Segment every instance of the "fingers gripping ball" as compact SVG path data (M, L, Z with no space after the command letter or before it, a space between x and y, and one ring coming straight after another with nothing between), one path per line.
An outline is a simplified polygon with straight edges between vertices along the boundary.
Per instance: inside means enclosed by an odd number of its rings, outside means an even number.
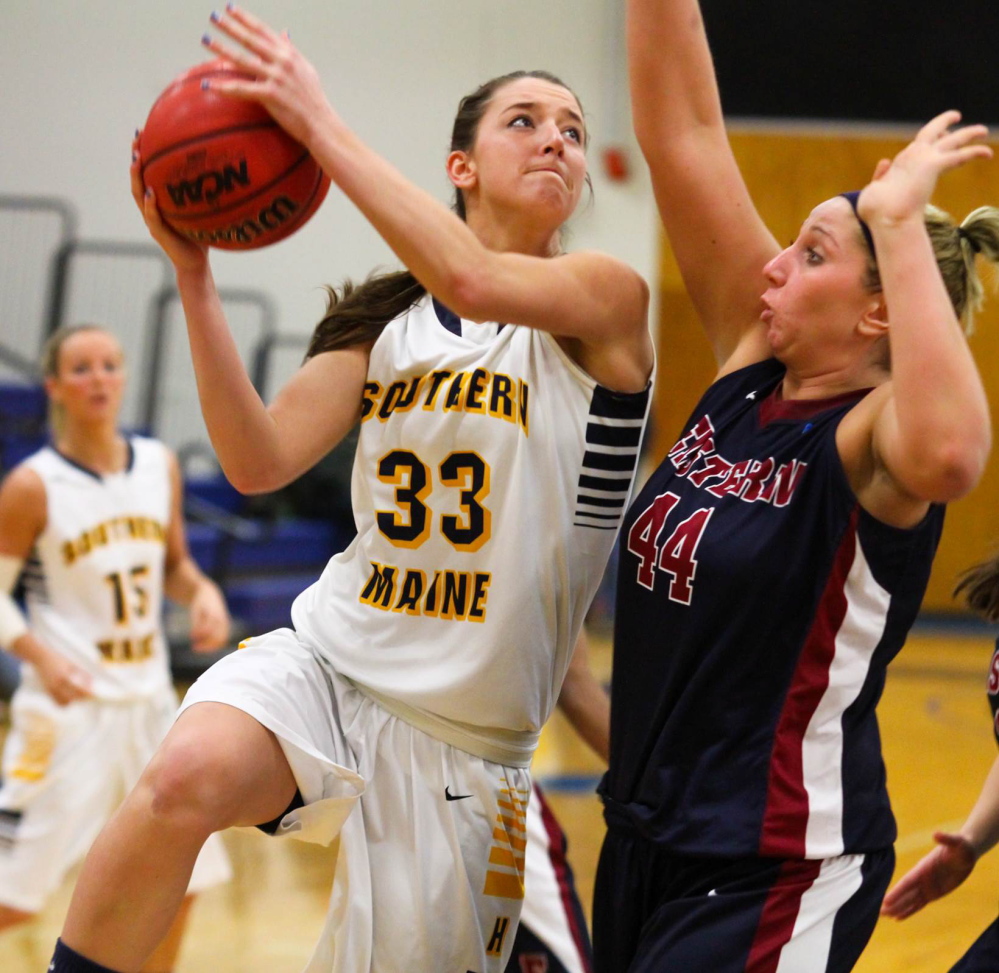
M259 103L232 97L202 87L202 80L240 76L234 65L218 59L189 70L174 80L154 103L139 139L144 184L154 190L162 217L173 229L192 239L225 250L257 249L282 240L305 224L321 204L329 188L329 179L305 148L286 133Z

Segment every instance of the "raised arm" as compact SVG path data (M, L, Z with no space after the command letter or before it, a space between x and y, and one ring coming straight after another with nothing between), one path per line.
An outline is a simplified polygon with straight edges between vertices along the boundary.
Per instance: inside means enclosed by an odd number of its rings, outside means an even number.
M350 198L419 281L460 316L473 320L512 323L535 327L583 344L583 364L608 367L610 380L623 391L643 388L652 365L652 349L647 327L648 286L634 270L608 255L584 251L554 258L509 252L508 241L496 241L497 247L488 247L446 206L410 182L355 135L330 106L314 68L287 39L237 7L217 16L216 25L244 48L234 50L208 39L205 45L255 77L250 81L212 81L222 93L259 100L285 129L306 145L335 183ZM570 151L562 142L568 135L552 131L553 152ZM460 180L475 175L462 167L452 168L452 177Z
M659 211L687 289L701 319L720 367L727 362L745 336L751 335L740 354L742 364L770 356L758 318L762 308L759 299L766 287L762 268L780 249L754 207L728 142L712 60L697 0L628 0L627 38L632 105L636 135L649 166Z
M892 380L879 388L844 419L841 437L861 436L861 458L848 452L843 457L864 507L884 519L905 525L907 509L917 518L925 502L944 502L960 498L979 481L991 448L991 424L984 387L944 283L924 221L924 211L940 174L976 158L991 158L992 150L981 142L988 132L980 124L951 130L961 115L951 110L932 119L893 161L880 163L874 179L859 197L858 210L872 232L889 326ZM858 479L857 469L869 471Z
M138 145L134 142L131 171L131 190L151 233L173 262L187 326L200 404L210 438L224 473L235 488L247 494L270 492L284 486L309 469L342 439L358 421L369 348L364 346L322 353L306 362L267 407L252 384L227 323L208 260L207 249L174 233L161 219L154 196L143 187Z

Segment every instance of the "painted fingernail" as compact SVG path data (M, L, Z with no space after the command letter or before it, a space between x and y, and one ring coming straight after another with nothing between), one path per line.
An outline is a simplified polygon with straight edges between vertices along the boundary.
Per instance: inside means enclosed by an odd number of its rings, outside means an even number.
M148 199L153 197L153 191L151 187L147 187L145 190L145 195Z
M140 134L140 130L137 128L135 129L134 138L138 138Z
M218 22L221 18L221 14L217 10L213 10L210 15L210 20L214 22Z
M206 90L210 88L210 81L206 78L201 80L201 86L202 90Z
M131 158L133 163L137 160L138 157L136 152L134 150L131 154Z
M229 0L226 4L226 10L229 11L234 10L236 5L233 0Z

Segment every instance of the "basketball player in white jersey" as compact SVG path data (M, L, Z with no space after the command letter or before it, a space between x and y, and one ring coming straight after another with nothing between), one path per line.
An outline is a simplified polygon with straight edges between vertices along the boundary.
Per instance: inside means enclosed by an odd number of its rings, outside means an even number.
M122 351L116 339L102 328L88 325L60 330L49 340L43 363L53 425L53 441L15 467L0 488L0 646L22 659L22 678L11 705L11 727L4 750L0 791L0 931L32 919L79 860L140 774L173 721L177 709L161 622L163 594L190 607L193 648L206 651L225 645L230 621L220 589L197 568L188 552L181 512L180 472L175 457L157 440L123 435L116 426L125 382ZM229 863L216 835L198 859L176 923L143 969L165 973L172 970L192 893L229 878ZM24 579L26 619L10 595L19 577Z
M229 825L266 825L277 834L340 844L328 921L309 970L503 973L523 897L524 817L532 750L556 697L582 620L599 581L630 491L648 404L653 354L647 327L648 286L635 271L602 253L560 253L560 229L575 209L586 182L585 123L578 99L551 75L518 73L484 85L460 106L446 169L459 194L458 216L416 187L357 138L330 107L315 71L287 39L236 7L212 17L236 47L205 38L209 50L230 57L250 78L218 86L227 95L258 100L305 146L409 268L333 298L304 365L269 407L254 392L221 311L205 249L169 231L141 180L141 158L132 162L133 191L151 231L176 266L205 420L226 475L243 492L271 491L307 470L361 420L352 486L357 538L294 603L293 627L256 637L200 678L156 759L88 856L52 965L58 971L137 970L174 915L193 859L208 835Z

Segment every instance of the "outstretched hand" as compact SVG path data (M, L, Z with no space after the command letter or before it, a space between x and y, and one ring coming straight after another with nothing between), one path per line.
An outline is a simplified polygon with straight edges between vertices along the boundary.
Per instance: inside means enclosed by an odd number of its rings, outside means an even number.
M334 113L324 93L318 73L312 64L293 46L287 32L277 33L259 19L232 4L228 4L224 11L213 13L211 19L215 27L237 43L239 47L226 46L206 33L201 42L207 49L233 63L248 78L231 80L215 79L204 82L222 94L258 101L291 136L308 147L319 120Z
M881 914L901 920L909 917L931 902L949 893L959 886L973 870L976 860L976 854L969 841L960 835L938 832L933 835L938 845L909 871L887 894L882 903Z
M921 128L914 139L891 160L883 159L877 165L872 180L859 196L857 208L859 215L868 223L880 221L896 224L911 219L922 221L924 208L929 201L940 174L977 158L992 158L992 149L981 142L989 135L985 125L971 125L951 128L961 120L961 112L949 110L937 116Z
M139 145L140 141L138 133L132 144L132 159L130 174L132 195L145 221L151 236L163 249L177 270L191 270L203 268L208 262L207 246L189 239L171 229L162 219L153 190L145 186L142 177L142 162Z

